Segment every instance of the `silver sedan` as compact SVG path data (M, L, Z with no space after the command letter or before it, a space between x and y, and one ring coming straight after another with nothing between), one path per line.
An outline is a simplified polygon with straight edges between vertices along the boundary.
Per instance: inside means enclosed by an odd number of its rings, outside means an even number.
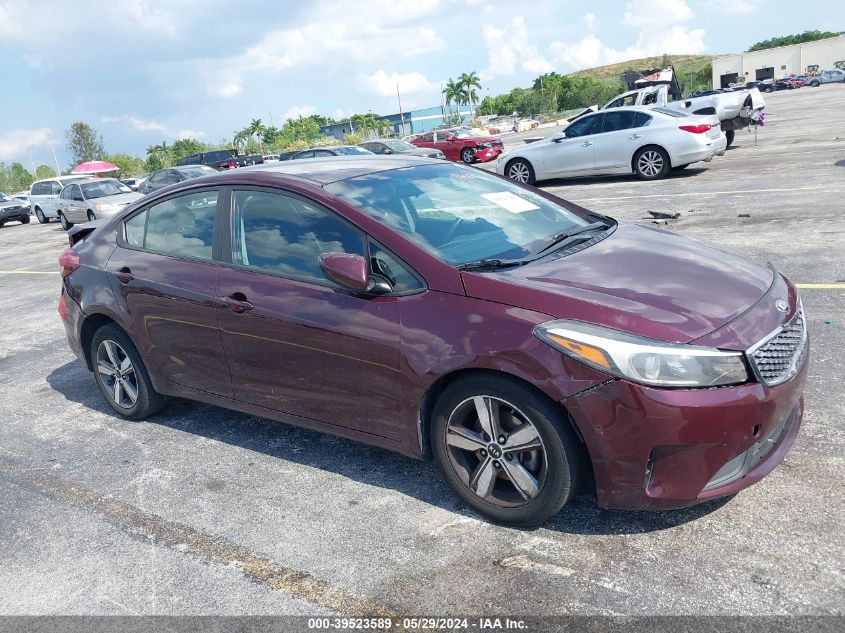
M126 185L115 178L92 178L87 180L72 183L67 185L62 189L57 205L59 218L63 228L68 229L75 223L95 220L113 216L129 204L140 198L142 194L133 191Z

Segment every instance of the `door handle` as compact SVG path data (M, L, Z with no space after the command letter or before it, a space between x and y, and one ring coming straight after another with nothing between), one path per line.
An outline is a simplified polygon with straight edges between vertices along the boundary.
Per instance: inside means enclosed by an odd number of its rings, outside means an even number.
M219 299L223 305L236 314L242 314L254 308L254 305L246 299L246 297L243 293L237 292Z
M629 139L634 140L641 138L641 135L637 134L634 134L630 136Z
M116 272L116 276L121 283L127 284L135 278L131 271L129 267L123 266Z
M588 147L592 145L592 143L588 141L581 144L581 147Z

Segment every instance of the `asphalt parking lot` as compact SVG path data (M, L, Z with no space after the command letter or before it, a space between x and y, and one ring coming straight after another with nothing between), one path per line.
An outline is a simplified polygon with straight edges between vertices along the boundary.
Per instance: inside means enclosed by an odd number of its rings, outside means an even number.
M845 235L840 225L845 191L845 85L767 94L767 122L757 135L739 131L734 148L722 157L651 184L623 177L548 182L542 188L617 218L650 223L649 209L681 213L666 227L776 266L801 285L813 345L804 426L787 460L762 482L732 498L681 511L633 513L600 510L586 494L546 525L532 530L507 529L479 520L447 489L435 466L341 439L204 405L178 401L153 419L130 424L112 415L88 372L69 350L56 309L59 284L56 262L67 241L58 224L7 225L0 230L0 382L0 614L256 614L397 613L423 615L490 614L841 614L845 603L845 492L845 406L842 351L845 346Z

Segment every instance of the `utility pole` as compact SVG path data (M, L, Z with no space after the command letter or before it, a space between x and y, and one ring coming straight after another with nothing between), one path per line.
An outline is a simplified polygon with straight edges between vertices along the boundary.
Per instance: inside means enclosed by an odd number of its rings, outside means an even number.
M56 174L57 176L61 175L61 170L59 166L55 151L53 145L51 137L49 133L47 133L47 137L51 150L53 156L56 169Z
M27 150L29 157L31 165L33 177L35 177L36 168L34 163L30 149L28 148Z
M401 125L402 132L402 136L404 139L405 133L404 116L402 110L401 101L401 97L399 91L399 84L397 81L396 87L397 91L397 95Z

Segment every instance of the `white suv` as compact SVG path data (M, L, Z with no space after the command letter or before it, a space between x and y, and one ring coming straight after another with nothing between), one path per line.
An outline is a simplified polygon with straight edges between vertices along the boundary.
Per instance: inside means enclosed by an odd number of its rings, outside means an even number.
M64 176L51 178L35 181L32 185L30 191L30 203L32 211L35 215L40 223L47 223L53 218L58 218L58 197L65 185L76 181L89 179L90 175L86 176Z

